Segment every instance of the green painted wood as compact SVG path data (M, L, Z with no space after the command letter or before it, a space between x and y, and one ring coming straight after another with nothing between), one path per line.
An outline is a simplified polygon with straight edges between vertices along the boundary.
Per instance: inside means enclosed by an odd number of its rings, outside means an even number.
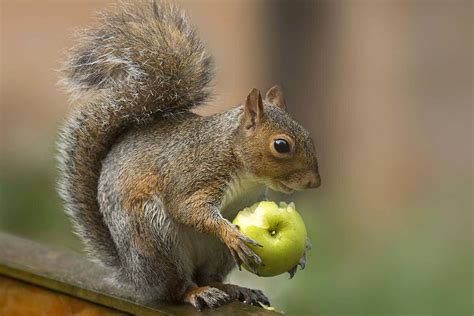
M117 288L105 281L111 274L110 270L89 261L84 257L74 252L45 245L8 234L0 232L0 274L37 285L52 290L63 293L88 301L110 307L120 311L138 315L223 315L228 316L239 315L280 315L277 313L238 302L232 303L213 310L207 309L200 313L194 310L190 305L140 304L133 302L131 293L124 289Z

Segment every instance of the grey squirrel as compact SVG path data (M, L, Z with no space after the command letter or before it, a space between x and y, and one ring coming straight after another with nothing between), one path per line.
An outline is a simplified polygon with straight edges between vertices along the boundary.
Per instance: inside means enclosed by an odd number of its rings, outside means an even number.
M198 308L219 306L232 300L240 300L250 304L269 303L268 298L260 291L223 283L229 272L243 263L253 270L263 262L247 245L257 243L242 234L231 222L235 215L237 202L250 197L264 186L285 193L320 186L320 179L314 145L308 132L288 115L282 90L277 86L270 88L263 100L257 88L251 91L243 104L225 112L206 117L195 114L189 110L206 102L210 95L209 84L213 76L212 59L181 10L172 4L150 1L137 3L121 3L116 9L102 14L99 25L84 31L75 47L70 50L63 72L62 82L76 104L61 130L58 144L60 177L58 189L75 232L85 244L88 255L113 269L116 283L134 287L138 299L189 303Z

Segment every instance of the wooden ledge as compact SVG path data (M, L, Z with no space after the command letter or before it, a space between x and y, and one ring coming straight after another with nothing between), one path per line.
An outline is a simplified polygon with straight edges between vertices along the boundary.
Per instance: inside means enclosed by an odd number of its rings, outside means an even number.
M104 281L111 274L109 270L89 261L84 257L71 251L56 248L0 232L0 275L4 275L10 278L34 284L43 288L69 295L82 300L102 305L126 313L138 315L223 315L227 316L238 315L278 315L280 314L238 302L232 303L213 310L206 309L202 312L198 312L188 305L137 304L130 299L131 295L126 290L117 288Z

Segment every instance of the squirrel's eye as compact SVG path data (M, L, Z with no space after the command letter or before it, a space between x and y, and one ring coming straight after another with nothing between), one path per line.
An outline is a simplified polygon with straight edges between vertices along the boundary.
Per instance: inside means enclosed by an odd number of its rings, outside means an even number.
M286 153L290 152L290 146L288 142L286 140L282 139L277 139L275 140L274 141L274 146L275 150L279 153Z

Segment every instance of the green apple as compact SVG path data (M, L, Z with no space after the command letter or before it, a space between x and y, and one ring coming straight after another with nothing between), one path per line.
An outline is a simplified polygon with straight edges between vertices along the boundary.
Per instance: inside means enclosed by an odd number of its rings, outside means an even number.
M259 243L262 247L248 245L262 260L264 264L257 268L257 275L266 277L275 276L287 272L292 268L297 265L301 257L304 255L307 236L305 225L301 217L296 210L294 203L287 204L281 201L279 205L271 201L262 201L240 211L233 221L234 224L239 226L240 231L245 235ZM245 270L251 271L249 268L244 265Z

